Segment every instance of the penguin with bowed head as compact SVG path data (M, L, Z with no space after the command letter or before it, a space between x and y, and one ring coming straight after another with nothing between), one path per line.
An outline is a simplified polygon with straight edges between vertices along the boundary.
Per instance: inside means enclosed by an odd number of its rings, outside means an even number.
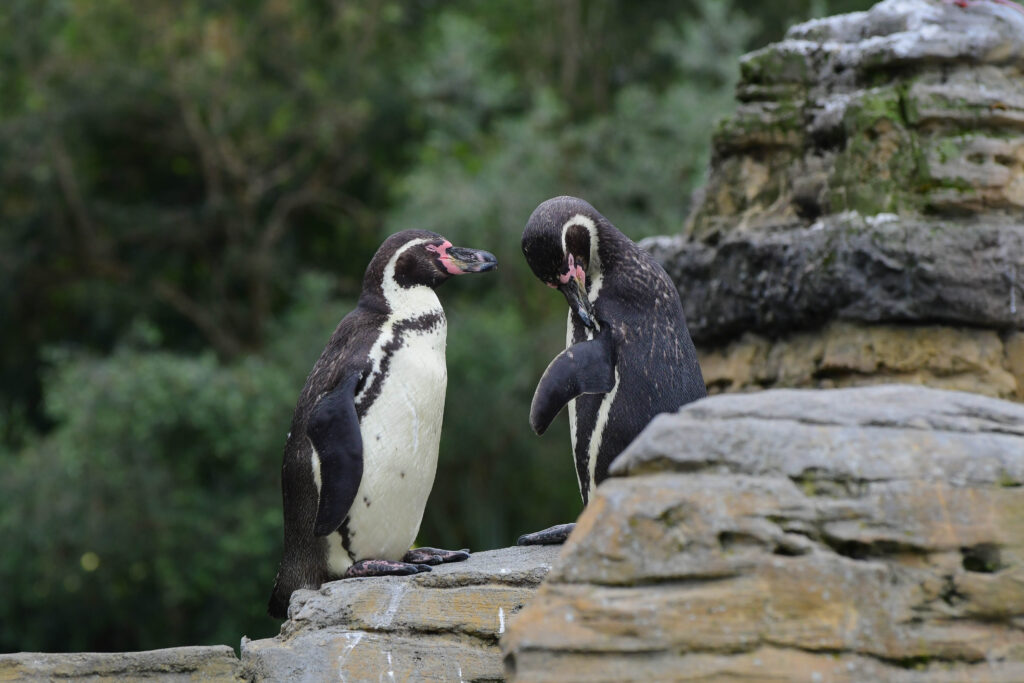
M328 580L352 577L411 574L430 570L430 565L467 559L469 553L422 547L412 550L435 475L447 379L445 354L447 323L435 288L453 276L492 270L497 259L489 252L457 247L439 234L411 229L386 238L367 267L357 307L342 319L310 373L298 399L284 453L282 479L285 548L267 611L272 617L285 619L291 593L298 588L317 588Z
M564 405L568 407L571 440L580 492L585 506L596 486L606 478L612 461L658 413L675 411L685 404L706 396L706 389L676 287L663 268L584 200L563 195L541 203L530 217L522 236L522 251L535 277L564 295L569 307L565 350L552 360L538 383L531 406L530 423L536 434L543 434ZM575 525L564 524L520 537L519 545L563 543Z

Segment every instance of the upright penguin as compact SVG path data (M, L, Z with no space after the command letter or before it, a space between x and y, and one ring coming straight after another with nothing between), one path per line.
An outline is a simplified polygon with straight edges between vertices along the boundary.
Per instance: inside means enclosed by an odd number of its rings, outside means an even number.
M387 237L368 265L358 306L342 319L308 377L297 403L283 458L284 552L268 607L271 617L286 618L290 593L299 588L315 588L333 578L428 571L430 564L467 559L468 552L421 548L411 551L435 474L447 379L445 351L447 329L445 315L434 289L453 275L491 270L497 261L489 252L456 247L439 234L410 229Z
M610 463L658 413L675 411L682 405L706 396L706 390L677 289L663 268L590 205L581 199L565 196L547 200L534 209L522 236L522 249L529 267L542 282L562 292L569 304L566 349L549 364L537 386L531 408L530 423L536 434L543 434L562 407L568 404L571 438L581 496L585 506L594 487L606 478ZM519 538L519 544L562 543L574 526L568 523Z

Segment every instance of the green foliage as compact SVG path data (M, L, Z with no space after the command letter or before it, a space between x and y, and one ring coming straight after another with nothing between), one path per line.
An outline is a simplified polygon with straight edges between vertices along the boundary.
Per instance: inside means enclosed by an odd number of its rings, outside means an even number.
M187 643L237 643L242 634L270 636L277 627L265 614L265 600L273 581L281 544L279 464L294 401L302 380L301 369L311 366L343 305L325 300L324 278L305 278L300 304L287 314L279 329L288 336L272 336L265 356L250 355L226 364L209 352L193 356L123 346L104 358L82 353L53 353L54 370L46 380L47 410L58 426L10 459L0 482L0 537L5 538L5 551L0 557L0 579L6 588L0 609L0 649L140 649Z
M517 534L573 518L580 506L564 419L541 439L531 433L526 419L535 381L564 343L565 302L533 279L519 252L520 231L534 206L564 192L588 198L632 238L678 230L706 165L711 124L730 108L738 54L779 35L790 18L865 6L861 0L795 0L786 8L744 0L524 3L512 0L432 2L281 0L11 0L0 4L0 486L0 580L0 650L105 650L223 642L267 635L277 627L263 615L282 541L278 471L286 432L301 384L337 321L352 307L368 258L388 232L423 227L499 256L498 272L449 282L441 292L449 316L449 384L438 476L419 538L427 544L481 549L509 544Z

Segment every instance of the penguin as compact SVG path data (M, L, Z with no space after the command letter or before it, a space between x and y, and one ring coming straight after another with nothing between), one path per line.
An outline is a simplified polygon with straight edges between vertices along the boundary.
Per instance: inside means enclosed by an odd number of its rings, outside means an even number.
M291 592L302 587L316 589L327 580L364 576L411 574L431 570L429 565L467 559L469 552L410 547L416 538L435 475L447 379L445 352L447 323L435 289L452 276L493 270L498 262L490 252L457 247L436 232L409 230L393 234L384 241L367 267L358 304L340 322L308 376L297 402L283 457L282 480L285 546L267 611L273 618L285 619Z
M674 412L683 405L706 396L706 389L677 289L663 268L644 250L631 241L589 203L576 197L560 196L541 203L530 216L522 236L522 252L535 277L563 294L569 306L565 350L551 361L537 385L531 406L530 425L541 436L564 405L568 407L571 439L580 493L585 507L595 487L606 478L612 461L658 413ZM520 537L520 544L563 543L575 525L565 524Z

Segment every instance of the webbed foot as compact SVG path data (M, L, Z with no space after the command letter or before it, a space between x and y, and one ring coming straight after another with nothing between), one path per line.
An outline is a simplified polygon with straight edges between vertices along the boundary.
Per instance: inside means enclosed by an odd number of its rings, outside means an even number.
M575 523L568 523L553 526L540 531L522 535L517 539L517 545L555 545L564 543L575 527Z
M408 551L403 558L404 562L427 565L434 565L445 563L463 561L469 558L470 554L468 549L456 550L446 550L429 547L419 547Z
M346 571L344 578L402 575L407 575L431 571L431 567L423 563L413 563L379 559L369 559L356 562Z

